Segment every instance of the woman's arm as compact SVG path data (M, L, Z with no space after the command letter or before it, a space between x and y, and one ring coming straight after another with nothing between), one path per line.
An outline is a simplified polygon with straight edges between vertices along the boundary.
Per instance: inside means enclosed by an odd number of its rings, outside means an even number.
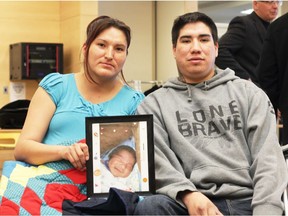
M41 87L39 87L32 98L23 128L15 149L14 155L16 160L19 160L27 162L31 164L39 165L47 162L56 161L63 159L69 160L73 164L75 168L80 169L80 170L85 168L86 161L88 158L88 148L86 144L80 143L74 144L70 146L48 145L42 143L43 138L47 132L50 122L55 111L56 107L54 103L46 91Z

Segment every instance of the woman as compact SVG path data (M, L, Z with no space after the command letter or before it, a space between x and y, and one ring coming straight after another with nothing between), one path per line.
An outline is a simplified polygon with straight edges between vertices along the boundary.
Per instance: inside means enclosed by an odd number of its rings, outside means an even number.
M83 46L84 66L84 72L73 74L62 75L57 73L49 75L42 80L39 87L32 99L24 126L15 149L15 159L37 165L52 161L57 161L62 159L69 160L75 168L81 170L85 169L85 164L88 159L88 148L86 144L76 142L85 137L85 117L90 116L123 115L133 114L137 106L144 97L142 93L136 92L124 84L125 80L123 76L122 69L126 59L130 42L130 28L120 21L106 16L101 16L92 21L87 28L87 39Z
M135 109L145 96L141 93L136 91L127 85L123 76L122 69L126 59L130 42L130 28L121 21L105 16L100 16L92 21L87 28L87 39L82 48L84 59L84 71L73 74L65 74L53 73L46 76L40 83L31 101L23 128L15 149L15 161L7 161L4 165L0 188L0 215L61 215L63 210L62 204L63 200L82 201L86 199L86 180L85 163L89 159L88 146L82 141L85 136L85 117L95 116L126 115L134 114Z

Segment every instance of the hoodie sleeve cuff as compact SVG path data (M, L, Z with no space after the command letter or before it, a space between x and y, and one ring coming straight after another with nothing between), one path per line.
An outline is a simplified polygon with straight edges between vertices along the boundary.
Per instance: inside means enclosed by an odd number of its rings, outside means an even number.
M253 215L282 215L283 213L282 207L281 209L280 207L273 205L257 205L259 206L255 206L253 210Z

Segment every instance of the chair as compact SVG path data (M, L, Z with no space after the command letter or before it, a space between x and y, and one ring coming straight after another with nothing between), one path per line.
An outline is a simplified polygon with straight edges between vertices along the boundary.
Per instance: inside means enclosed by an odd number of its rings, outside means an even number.
M0 130L0 148L15 148L15 146L20 134L20 130Z
M19 137L20 133L21 130L8 130L1 129L0 132L0 180L1 178L3 165L4 161L10 160L14 160L14 149L16 145L16 143Z

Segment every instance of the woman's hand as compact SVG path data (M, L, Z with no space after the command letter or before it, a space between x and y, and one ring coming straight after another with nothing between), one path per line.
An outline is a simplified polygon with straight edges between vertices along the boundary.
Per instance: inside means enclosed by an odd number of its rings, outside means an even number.
M69 146L68 146L61 151L60 154L63 159L69 160L72 165L77 169L81 171L84 171L86 168L86 162L89 158L89 154L88 147L86 143L74 143L73 145Z

